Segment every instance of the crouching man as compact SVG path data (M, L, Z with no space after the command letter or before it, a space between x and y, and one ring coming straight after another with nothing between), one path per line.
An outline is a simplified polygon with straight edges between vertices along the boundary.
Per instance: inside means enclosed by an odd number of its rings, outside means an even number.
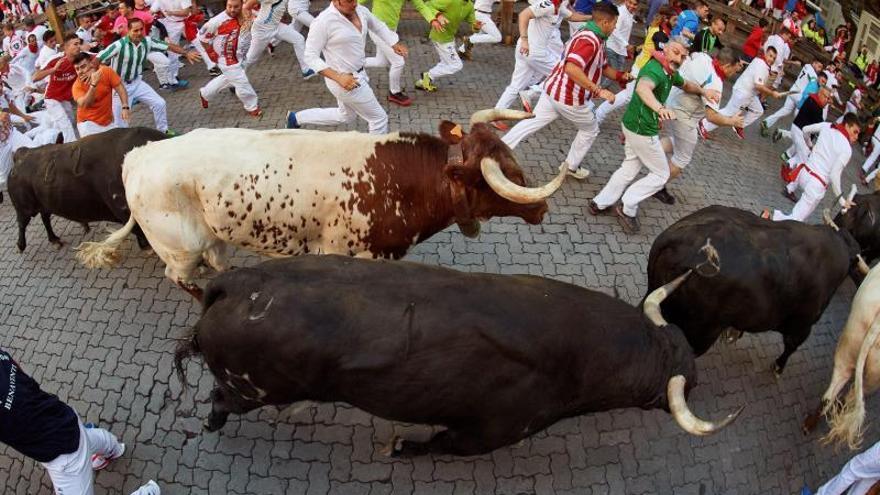
M75 411L55 396L40 389L39 385L21 369L8 353L0 348L0 441L28 457L42 464L48 472L56 493L66 495L92 495L94 491L94 470L100 470L124 453L125 447L114 435L104 429L83 425ZM132 495L159 495L160 489L152 480L136 491Z

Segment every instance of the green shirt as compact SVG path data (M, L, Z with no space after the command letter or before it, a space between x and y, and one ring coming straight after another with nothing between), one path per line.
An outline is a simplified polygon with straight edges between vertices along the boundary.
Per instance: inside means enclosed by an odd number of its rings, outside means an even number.
M453 42L458 31L459 25L463 22L467 22L470 27L476 22L474 5L473 0L427 0L428 7L442 13L449 21L445 28L441 31L431 30L429 36L430 40L440 43L446 43Z
M643 136L655 136L659 134L659 115L643 103L638 93L634 91L630 102L622 119L623 125L630 131ZM653 94L661 104L665 102L673 85L682 87L684 80L677 71L672 74L667 74L659 60L652 58L639 70L636 87L643 78L649 79L655 84Z
M373 0L371 11L379 20L386 24L392 31L396 31L400 20L400 16L405 0ZM436 16L438 11L421 0L410 0L413 5L426 21L430 23ZM361 5L368 3L371 0L358 0Z
M114 69L125 82L131 82L142 75L144 63L149 52L167 52L168 44L163 41L146 37L136 46L127 35L109 45L97 55L99 60Z

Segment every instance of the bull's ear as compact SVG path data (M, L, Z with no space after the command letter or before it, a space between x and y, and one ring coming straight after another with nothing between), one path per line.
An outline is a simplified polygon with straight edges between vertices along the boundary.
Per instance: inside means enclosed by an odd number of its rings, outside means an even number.
M441 139L448 144L458 144L463 139L464 135L462 127L458 124L444 120L439 124L439 131Z
M481 179L481 171L472 167L468 167L464 165L447 164L444 168L444 173L449 179L464 185L470 185L475 184Z

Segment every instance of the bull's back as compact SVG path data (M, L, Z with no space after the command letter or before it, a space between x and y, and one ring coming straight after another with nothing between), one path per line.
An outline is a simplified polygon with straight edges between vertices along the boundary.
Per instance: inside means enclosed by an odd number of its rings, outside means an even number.
M611 397L593 397L606 404L647 394L646 369L662 381L667 374L668 338L646 325L637 310L609 296L541 278L462 273L403 262L380 262L328 256L309 256L276 261L218 276L206 289L207 308L197 327L199 342L210 368L222 377L226 369L242 374L246 370L257 385L277 379L277 371L257 365L252 356L261 356L260 362L275 363L274 370L285 368L280 390L295 390L313 400L344 400L381 416L423 422L428 415L442 415L444 404L471 404L482 411L508 407L522 408L522 396L546 404L571 399L572 391L598 389L612 375L618 384ZM400 398L393 411L387 409L389 396ZM399 415L403 403L406 417Z
M734 208L714 206L697 211L673 224L656 239L650 252L648 265L649 291L666 283L704 261L706 255L699 251L708 241L719 254L720 270L715 276L693 276L664 302L663 308L670 311L670 320L686 327L731 326L744 331L770 331L784 324L792 313L801 312L809 306L804 303L815 300L810 317L818 318L832 295L847 273L848 253L844 244L830 229L793 222L768 222L751 213Z
M379 137L356 133L328 133L316 131L259 131L243 129L200 129L163 143L153 143L130 154L125 163L123 176L135 216L187 209L186 219L197 217L221 240L271 256L285 256L315 252L355 255L364 250L371 218L360 206L357 189L371 180L366 164L377 143L400 138L395 134Z

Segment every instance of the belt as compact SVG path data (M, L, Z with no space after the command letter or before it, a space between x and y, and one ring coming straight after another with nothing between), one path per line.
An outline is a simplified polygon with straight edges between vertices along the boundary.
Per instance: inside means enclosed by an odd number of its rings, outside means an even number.
M819 175L808 167L806 164L802 163L796 167L800 170L804 170L816 179L821 183L823 187L827 189L827 184L825 180Z
M492 11L485 11L477 9L474 10L477 12L479 12L484 14L491 15L492 13Z

